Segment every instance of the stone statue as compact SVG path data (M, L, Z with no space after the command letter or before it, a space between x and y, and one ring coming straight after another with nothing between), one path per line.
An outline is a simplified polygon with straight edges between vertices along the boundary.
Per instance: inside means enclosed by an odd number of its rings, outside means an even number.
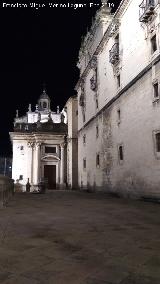
M65 115L64 117L63 113L61 113L61 123L64 123L64 121Z
M29 104L28 111L31 112L31 104Z

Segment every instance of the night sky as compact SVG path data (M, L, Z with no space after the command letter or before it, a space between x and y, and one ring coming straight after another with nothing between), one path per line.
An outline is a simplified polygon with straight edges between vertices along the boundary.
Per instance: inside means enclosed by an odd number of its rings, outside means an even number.
M8 7L6 8L2 6L4 2L1 3L0 14L1 28L0 32L1 40L1 47L0 76L1 80L0 89L1 93L0 97L1 101L0 106L0 156L12 156L12 151L8 133L13 130L13 122L17 108L19 111L19 116L23 115L27 112L29 103L32 103L32 110L34 110L38 99L42 91L42 86L45 81L47 92L51 99L51 106L52 110L56 110L56 106L59 105L61 109L69 97L75 94L74 88L79 76L79 72L76 66L82 36L86 34L88 28L90 28L92 20L101 1L91 1L95 4L99 4L91 8L89 7L89 3L85 1L69 2L72 3L87 3L86 7L74 9L73 7L65 8L48 8L48 2L45 1L46 7L37 9L33 8L22 8L18 7L12 8ZM113 13L119 4L114 1L109 2L116 4L112 11ZM28 2L11 2L4 3L30 3ZM50 3L60 3L59 1L50 1ZM60 1L63 3L68 3L68 1Z

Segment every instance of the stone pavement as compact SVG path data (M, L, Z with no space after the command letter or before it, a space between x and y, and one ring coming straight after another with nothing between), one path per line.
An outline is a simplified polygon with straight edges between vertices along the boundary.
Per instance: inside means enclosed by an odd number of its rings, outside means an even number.
M54 192L43 194L17 193L6 208L0 210L0 284L160 284L160 205L148 202L128 200L112 197L102 193L89 193L65 191L54 191Z

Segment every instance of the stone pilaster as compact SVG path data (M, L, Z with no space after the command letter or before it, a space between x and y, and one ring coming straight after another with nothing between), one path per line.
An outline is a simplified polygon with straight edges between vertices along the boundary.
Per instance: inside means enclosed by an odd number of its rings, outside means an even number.
M35 145L35 157L34 162L35 160L34 169L34 183L36 186L39 182L40 178L40 152L41 142L36 142Z
M63 142L60 146L61 147L61 151L59 152L61 152L61 156L60 169L60 188L64 188L65 187L64 182L64 146L65 146Z
M28 141L27 145L29 149L28 156L28 169L27 173L28 171L28 177L26 178L29 178L29 181L32 186L33 182L33 172L34 162L33 158L34 148L34 142L30 141Z

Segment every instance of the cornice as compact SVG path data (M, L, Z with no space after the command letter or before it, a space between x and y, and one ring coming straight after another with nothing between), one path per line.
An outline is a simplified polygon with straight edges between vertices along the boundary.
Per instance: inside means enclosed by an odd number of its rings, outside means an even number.
M9 132L10 138L13 139L13 138L16 139L14 138L21 140L28 139L32 139L33 137L34 136L30 133L26 133L14 132Z
M38 142L44 140L42 141L53 139L54 137L54 140L59 140L57 139L61 138L65 139L63 138L67 135L65 134L57 134L59 133L55 134L49 133L50 134L44 133L25 133L15 132L11 132L9 133L11 140L15 139L13 140L24 140L28 141L29 140L34 142Z

